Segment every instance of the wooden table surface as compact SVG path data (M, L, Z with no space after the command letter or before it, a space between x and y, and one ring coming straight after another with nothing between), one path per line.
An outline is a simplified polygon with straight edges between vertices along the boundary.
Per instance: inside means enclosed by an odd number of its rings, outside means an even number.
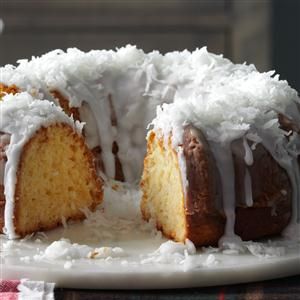
M250 300L259 300L263 299L270 300L285 300L289 299L296 300L300 299L300 275L286 278L261 282L224 286L201 288L180 289L166 290L90 290L68 289L55 289L55 300L79 300L114 299L114 300L121 299L145 299L149 300L160 299L172 299L176 300L181 299L200 299L210 300L214 299L219 300L237 300L241 299Z

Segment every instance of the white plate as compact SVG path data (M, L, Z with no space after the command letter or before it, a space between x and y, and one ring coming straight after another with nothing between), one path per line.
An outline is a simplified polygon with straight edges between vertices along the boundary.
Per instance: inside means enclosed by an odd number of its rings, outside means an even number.
M300 245L281 241L280 248L284 243L286 252L283 256L271 257L258 257L249 253L235 254L213 253L211 257L217 264L206 265L209 253L202 253L199 249L196 255L189 255L189 261L184 260L178 263L174 261L157 263L142 264L142 260L159 247L161 241L152 238L144 239L143 238L130 241L119 241L118 243L127 253L126 257L107 259L93 259L83 258L74 260L70 269L64 269L66 259L51 260L46 258L36 262L33 257L47 246L47 242L37 243L30 241L14 242L9 245L3 236L1 240L2 248L1 269L2 277L6 279L13 279L28 278L32 280L43 280L49 282L55 282L57 287L74 288L101 289L149 289L197 287L238 283L264 280L300 274ZM114 246L114 242L109 245Z
M189 255L184 245L178 245L174 248L165 244L161 251L157 251L161 244L166 242L151 224L146 223L141 220L139 209L139 192L132 190L115 191L105 189L107 201L83 223L70 225L66 228L60 228L44 234L38 234L28 239L15 241L8 241L4 235L0 237L1 248L0 255L1 260L0 270L2 279L15 279L28 278L32 280L41 280L49 282L55 282L57 287L97 289L152 289L198 287L239 283L271 279L300 274L300 243L282 240L260 243L246 243L243 247L244 253L237 253L235 249L223 252L214 248L198 249L197 254ZM74 255L59 257L61 251L56 251L56 257L45 253L45 249L54 241L63 238L69 239L73 243L86 244L93 248L106 247L121 247L125 252L125 256L117 255L113 258L109 257L94 259L87 258L86 254L82 256Z

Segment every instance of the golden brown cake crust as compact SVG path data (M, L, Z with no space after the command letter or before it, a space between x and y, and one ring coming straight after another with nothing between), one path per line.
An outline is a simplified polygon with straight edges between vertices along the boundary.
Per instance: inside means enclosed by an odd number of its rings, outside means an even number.
M216 245L219 238L223 235L225 222L225 217L221 210L216 208L216 201L221 202L221 199L216 199L221 197L218 182L219 182L217 170L214 159L207 143L200 131L190 126L185 128L183 136L183 151L186 162L186 177L188 181L188 185L186 193L185 207L187 232L187 238L193 241L195 245Z
M236 197L237 201L235 231L243 240L256 239L271 235L279 234L286 227L290 220L292 207L291 200L292 195L290 182L286 172L282 169L265 149L261 144L253 151L254 161L253 165L248 167L252 179L253 201L253 206L247 207L245 203L245 197L244 182L246 165L244 159L244 155L242 141L238 140L232 147L234 164L236 176L235 175ZM224 232L225 220L223 213L214 206L220 201L216 201L216 197L219 197L221 186L218 182L218 172L208 145L200 131L190 127L187 127L184 132L184 141L183 145L186 162L186 168L188 183L186 202L187 214L188 238L192 240L197 246L211 245L215 245Z

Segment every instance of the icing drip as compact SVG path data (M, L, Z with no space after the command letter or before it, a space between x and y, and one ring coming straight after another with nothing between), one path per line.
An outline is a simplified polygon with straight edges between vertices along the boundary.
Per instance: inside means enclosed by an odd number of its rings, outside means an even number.
M96 121L90 107L88 103L84 102L83 103L82 105L79 109L80 120L84 120L85 121L84 132L85 141L87 145L91 150L95 158L95 163L97 170L98 176L102 177L100 178L105 178L105 176L104 171L105 173L104 165L101 154L102 152L100 138L97 128Z
M85 140L87 145L90 149L93 149L100 145L100 136L99 136L94 115L91 110L90 106L87 102L83 102L82 106L79 108L80 120L84 120L85 124L84 129Z
M253 205L252 188L251 176L249 171L247 167L245 170L245 202L248 207L254 206Z
M249 147L246 136L244 136L243 139L243 145L245 150L245 154L244 159L246 164L249 166L253 164L253 156L252 149Z
M108 111L108 107L106 101L101 100L99 105L91 105L97 124L97 128L101 138L100 144L102 150L101 155L103 159L105 172L109 178L114 178L115 172L115 165L114 156L112 152L112 148L114 132L111 126L109 126L110 123L108 119L109 118L109 114L102 113Z
M244 185L245 193L245 204L249 207L253 206L252 187L251 176L248 168L246 166L245 171ZM253 163L254 162L252 150L248 144L246 134L243 138L243 144L245 152L244 160L247 166L251 166Z
M177 150L177 155L178 159L179 167L181 178L181 182L184 196L186 196L187 190L187 186L188 188L189 183L186 176L186 161L184 156L183 149L180 145Z
M8 146L10 142L10 136L9 134L1 133L0 131L0 185L3 185L4 183L4 174L7 157L6 156L6 151Z
M112 152L112 147L114 139L115 133L114 129L111 125L110 112L110 106L107 100L107 95L103 91L96 87L80 85L79 84L77 88L73 87L73 92L75 96L79 99L84 99L88 104L91 111L93 115L93 119L96 124L96 130L100 137L101 154L104 165L105 172L109 178L114 178L115 172L115 163L114 156ZM83 119L81 120L84 122L87 120Z
M235 175L232 154L230 144L226 144L222 145L213 142L209 142L209 144L216 160L217 167L219 171L221 178L223 201L223 208L225 213L226 219L225 232L222 238L220 239L219 244L221 246L232 242L237 243L241 242L241 239L236 235L234 231L235 219Z

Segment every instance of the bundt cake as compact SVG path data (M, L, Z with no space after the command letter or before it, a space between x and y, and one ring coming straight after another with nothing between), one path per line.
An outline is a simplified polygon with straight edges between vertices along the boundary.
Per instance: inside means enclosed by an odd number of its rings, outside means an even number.
M87 147L81 134L82 124L75 122L70 118L58 107L48 101L35 100L27 93L20 93L15 96L7 95L0 103L1 118L0 129L0 225L9 238L21 237L34 232L53 228L69 219L82 219L84 215L82 209L87 208L92 210L102 201L102 180L97 176L92 154Z
M145 220L155 219L157 226L169 237L182 242L189 239L199 246L220 244L260 238L280 233L290 222L289 233L300 236L299 228L297 224L298 206L300 195L299 159L300 149L299 126L300 122L299 99L296 92L289 88L286 82L280 81L271 73L258 73L253 66L235 65L228 61L212 55L203 54L199 56L201 63L194 75L197 79L189 85L192 91L188 96L179 93L177 98L172 104L163 104L152 123L153 128L149 133L147 139L147 152L144 162L144 168L141 184L143 195L141 207Z
M236 65L221 56L210 53L204 48L193 51L172 52L162 55L156 51L147 54L133 46L127 46L116 51L95 50L85 53L77 49L55 50L40 57L19 61L16 67L9 65L2 67L0 81L1 94L27 92L37 99L48 99L63 109L65 113L79 122L84 122L83 135L88 148L93 155L98 174L104 181L111 178L135 184L140 182L142 191L141 210L145 220L153 219L165 235L178 241L184 241L188 238L198 246L209 245L242 239L254 239L279 233L289 224L288 231L295 229L299 216L297 205L300 197L299 184L300 123L299 98L296 91L272 72L259 73L253 65ZM94 192L99 195L99 187Z

